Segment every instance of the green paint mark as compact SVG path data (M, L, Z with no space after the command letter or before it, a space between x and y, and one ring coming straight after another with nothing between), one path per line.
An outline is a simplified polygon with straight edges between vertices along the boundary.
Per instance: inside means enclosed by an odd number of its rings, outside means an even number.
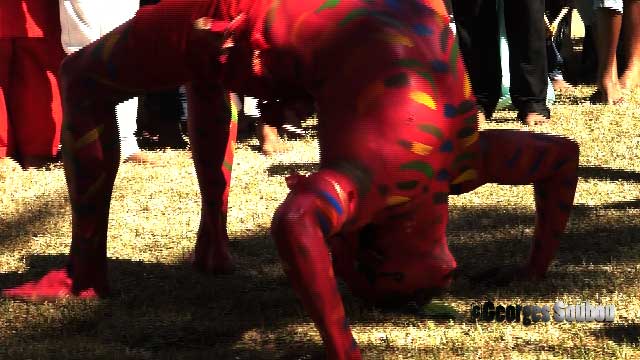
M405 140L399 140L398 143L400 146L406 149L410 150L411 148L411 143L409 141Z
M424 71L416 71L417 74L428 81L433 87L434 83L434 80L430 74L428 72Z
M407 58L405 59L400 59L396 61L396 65L398 66L412 68L425 68L428 66L416 59L411 58Z
M465 138L472 135L476 131L474 128L470 127L464 127L466 128L462 128L457 134L457 137L460 138Z
M440 39L441 51L442 53L446 53L447 52L448 38L449 33L448 32L449 29L448 26L444 26L440 34Z
M417 161L412 161L401 165L400 168L403 170L413 170L421 172L429 178L433 178L433 169L430 164L427 163L422 161L416 160Z
M228 171L232 171L232 164L228 163L230 162L224 161L223 162L223 167L227 169Z
M466 152L459 155L454 159L453 163L454 167L463 162L471 160L474 158L475 158L475 153L471 152Z
M342 27L346 25L350 22L358 18L368 15L370 12L369 10L365 8L360 8L362 9L355 9L345 16L345 18L341 20L338 24L338 26Z
M458 105L458 114L464 114L474 109L475 105L475 103L471 101L467 100L463 101Z
M419 181L413 180L410 181L398 182L396 185L398 189L403 190L411 190L417 187Z
M457 72L457 62L459 49L458 44L458 42L456 38L454 38L453 45L449 56L450 68L451 72L455 79Z
M418 127L420 130L424 132L432 135L439 139L443 139L444 136L441 130L437 127L433 125L429 124L419 124Z
M328 167L345 175L351 179L355 183L359 197L363 197L367 195L371 189L373 178L371 171L361 163L354 161L341 161L341 162L328 166Z
M334 8L335 7L339 4L340 0L327 0L314 12L317 13L318 13L326 9Z
M402 28L403 24L397 20L391 17L390 17L383 13L377 12L371 12L371 15L393 27L398 28Z
M388 88L396 88L406 86L409 84L408 77L406 73L402 72L402 73L395 74L390 76L384 80L384 86Z
M405 68L409 68L415 70L417 74L429 82L433 89L435 89L435 82L432 76L427 72L423 70L429 67L425 64L416 59L410 58L406 59L400 59L396 61L395 65L401 67ZM434 95L435 97L435 90Z
M475 126L477 122L477 118L476 114L473 114L473 115L466 117L463 121L465 125L468 125Z

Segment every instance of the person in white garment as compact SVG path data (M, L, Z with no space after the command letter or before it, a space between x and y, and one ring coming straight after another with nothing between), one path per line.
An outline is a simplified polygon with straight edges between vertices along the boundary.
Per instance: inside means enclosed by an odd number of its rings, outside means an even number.
M63 49L69 55L98 39L134 16L139 7L139 0L59 0L61 27L61 38ZM134 134L137 126L136 122L138 103L138 98L134 97L115 106L121 146L121 156L124 161L130 162L147 163L151 162L138 146L136 138Z

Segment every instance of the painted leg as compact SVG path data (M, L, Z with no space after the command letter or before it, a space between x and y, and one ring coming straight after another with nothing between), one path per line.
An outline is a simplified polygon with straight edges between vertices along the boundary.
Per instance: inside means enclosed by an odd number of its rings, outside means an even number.
M72 211L72 242L68 267L64 269L54 270L37 282L4 291L5 296L29 298L61 297L70 295L91 296L103 296L108 294L106 249L107 231L110 199L119 163L119 155L120 147L114 110L118 100L126 99L127 95L87 76L84 72L78 71L74 64L79 57L73 56L63 63L61 75L63 89L64 119L62 133L63 158Z
M195 73L195 70L208 69L219 46L219 35L201 33L192 27L194 20L208 14L208 3L196 0L165 0L158 4L140 9L134 18L81 50L66 58L61 68L61 84L64 111L63 134L64 162L72 209L72 242L68 268L52 271L41 280L5 291L2 295L25 298L62 297L70 294L84 296L102 296L108 294L106 247L109 206L114 181L119 162L119 140L116 128L115 105L147 90L175 87L188 82L194 77L205 80L207 73Z
M228 197L233 159L233 150L237 133L237 116L238 100L236 96L226 94L220 85L214 85L202 83L193 83L187 87L189 103L189 135L202 199L201 218L193 260L195 268L203 272L222 273L232 271L232 261L228 246L228 238L226 225Z
M313 320L321 335L327 351L327 359L360 359L360 352L353 338L346 318L341 296L338 290L329 252L325 240L336 233L355 211L356 190L353 184L344 176L331 170L322 170L308 178L297 176L287 178L292 191L274 215L272 226L272 235L277 245L284 269L303 305Z
M480 139L478 145L480 152L471 169L467 169L452 182L452 193L458 194L467 192L487 183L495 183L509 185L534 184L536 211L536 221L533 241L530 255L524 267L520 267L518 272L508 274L511 278L518 276L534 279L543 277L552 261L559 246L559 238L566 228L578 181L577 172L579 157L579 147L575 142L564 137L520 131L504 130L489 130L480 132Z

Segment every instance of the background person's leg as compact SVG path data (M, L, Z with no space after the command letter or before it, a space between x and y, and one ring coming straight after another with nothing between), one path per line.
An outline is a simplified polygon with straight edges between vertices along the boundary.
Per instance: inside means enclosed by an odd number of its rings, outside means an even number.
M501 88L501 76L500 57L498 37L498 21L495 0L452 0L453 10L458 39L466 68L467 68L477 103L481 106L483 111L487 118L491 117L499 100Z
M64 55L60 42L54 43L52 39L42 38L25 38L15 40L13 63L11 76L9 97L10 105L10 119L16 144L16 151L24 168L41 167L52 161L58 150L62 120L62 107L58 82L58 69Z
M116 114L121 150L121 157L124 161L141 162L148 162L147 158L141 155L141 151L138 145L136 136L135 135L137 124L136 120L138 107L138 96L119 103L116 107Z
M598 90L592 99L593 102L609 104L614 104L622 100L618 77L617 64L617 57L616 53L621 29L622 19L621 8L611 8L605 7L610 3L605 0L598 2L596 10L597 22L597 32L596 36L598 57L598 69L597 82ZM623 0L619 0L620 6Z
M544 20L544 0L526 0L514 2L509 0L505 0L504 4L506 32L509 45L509 67L511 79L510 92L512 101L518 112L518 118L530 126L544 122L550 118L550 111L546 104L548 78L545 35L546 36Z
M9 91L10 77L13 72L11 70L11 66L13 54L13 39L0 39L0 159L14 155L12 154L12 146L13 138L9 115Z
M623 17L626 24L625 45L627 49L626 53L628 57L627 66L620 80L620 85L622 89L632 89L638 87L640 84L640 1L636 0L624 1L624 13Z

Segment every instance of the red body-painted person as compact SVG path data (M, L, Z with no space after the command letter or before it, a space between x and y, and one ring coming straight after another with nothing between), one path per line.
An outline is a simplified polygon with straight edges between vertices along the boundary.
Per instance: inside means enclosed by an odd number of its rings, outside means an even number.
M56 155L60 139L60 131L62 120L62 111L57 78L58 69L63 58L64 54L60 40L60 25L57 1L48 0L1 0L0 5L0 158L13 157L25 168L43 166Z
M66 169L72 205L73 236L68 269L54 271L40 281L5 291L5 295L27 298L73 294L87 296L108 294L106 250L108 207L118 164L118 145L113 109L115 103L139 91L188 83L190 135L202 198L202 216L195 252L195 267L207 271L227 271L231 266L226 229L226 205L236 126L226 90L270 100L282 99L280 107L311 97L318 107L318 135L321 154L320 171L307 177L293 175L287 179L291 192L273 218L272 231L287 275L321 334L330 359L361 358L347 321L335 277L340 275L358 295L372 300L382 301L427 295L448 285L456 263L448 249L445 232L448 217L447 196L467 192L489 182L504 184L535 184L537 220L531 256L513 275L536 279L545 273L558 247L558 237L566 226L577 182L578 148L574 142L560 137L507 130L478 131L474 101L466 72L441 2L397 1L209 1L165 0L156 5L142 8L132 20L70 57L62 66L65 119L63 130Z

